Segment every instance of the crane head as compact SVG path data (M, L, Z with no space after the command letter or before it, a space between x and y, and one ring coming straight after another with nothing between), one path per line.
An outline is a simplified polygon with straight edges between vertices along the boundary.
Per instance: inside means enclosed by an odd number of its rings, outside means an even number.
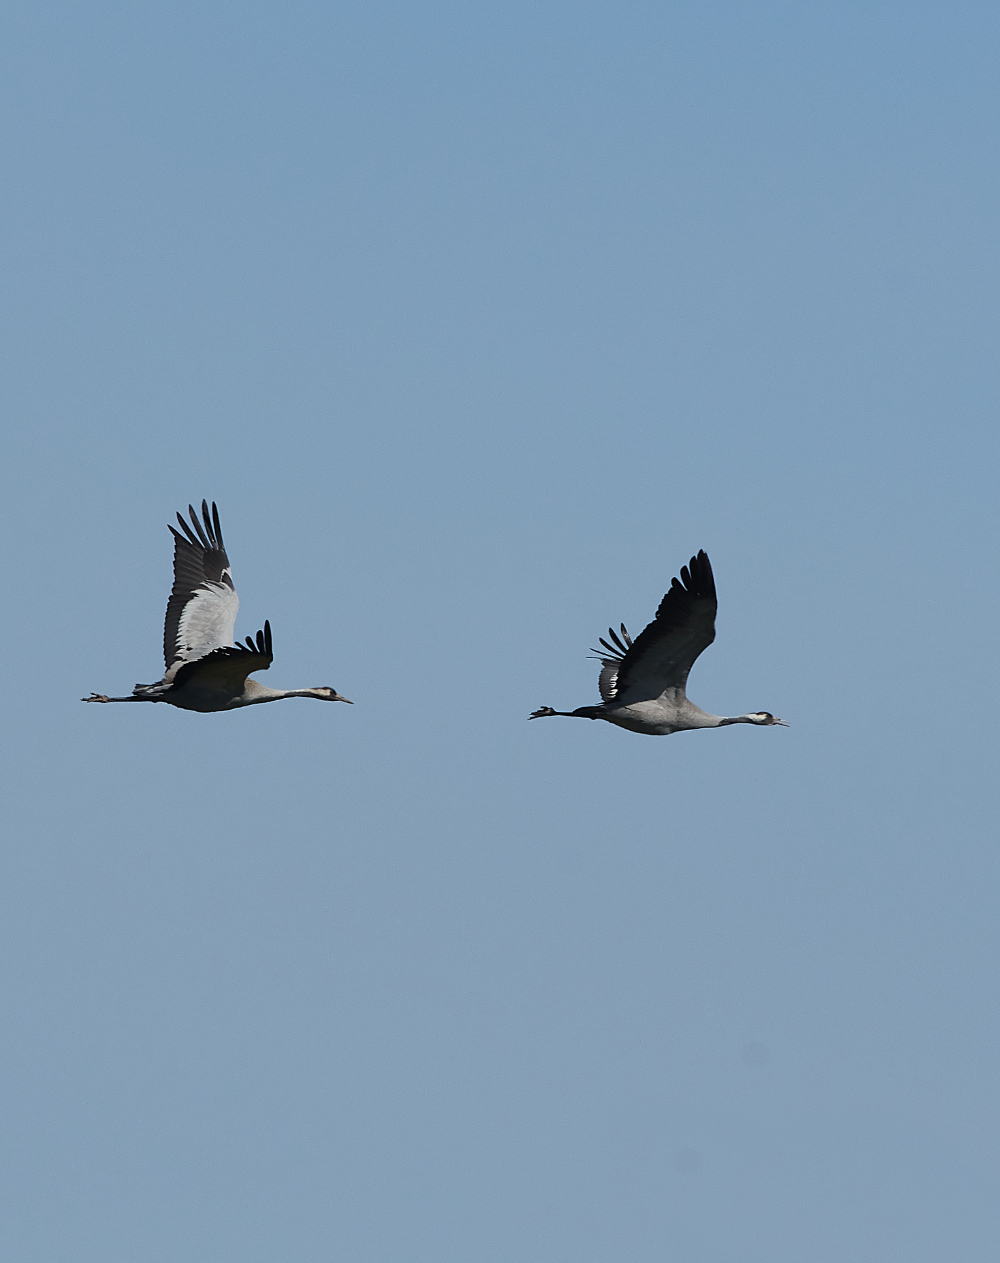
M749 718L756 724L763 726L770 726L774 725L789 726L786 722L773 716L770 712L758 712L750 715Z
M318 699L353 704L349 699L337 693L335 689L330 686L320 686L311 691L312 695Z

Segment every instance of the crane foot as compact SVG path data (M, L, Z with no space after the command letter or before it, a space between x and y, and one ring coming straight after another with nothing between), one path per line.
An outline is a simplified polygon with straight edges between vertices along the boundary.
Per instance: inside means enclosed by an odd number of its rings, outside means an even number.
M108 696L95 693L93 693L88 697L80 699L85 702L100 702L105 703L109 701Z

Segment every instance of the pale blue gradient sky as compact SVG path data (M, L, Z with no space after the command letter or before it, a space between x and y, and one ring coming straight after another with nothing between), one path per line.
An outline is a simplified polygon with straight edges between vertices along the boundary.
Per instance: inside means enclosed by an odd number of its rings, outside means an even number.
M0 1141L5 1169L0 1251L6 1259L90 1263L512 1263L884 1263L993 1262L1000 1236L997 786L998 9L989 3L771 4L108 4L11 6L0 43L3 197L4 842L0 872ZM151 707L84 708L77 698L158 678L174 509L217 499L243 604L237 632L274 626L273 686L335 685L354 708L295 702L214 717ZM701 546L711 553L720 593L719 638L692 673L693 700L722 714L769 708L793 726L644 738L592 723L527 724L530 709L596 701L596 667L585 655L610 622L641 630L680 565Z

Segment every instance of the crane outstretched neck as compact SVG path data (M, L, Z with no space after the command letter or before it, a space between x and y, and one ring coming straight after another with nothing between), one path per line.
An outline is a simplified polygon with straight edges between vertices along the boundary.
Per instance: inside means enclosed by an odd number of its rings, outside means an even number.
M293 697L305 697L320 700L345 702L351 704L350 700L336 692L332 687L324 686L303 689L283 690L272 689L253 680L247 678L242 696L233 703L237 707L258 704Z

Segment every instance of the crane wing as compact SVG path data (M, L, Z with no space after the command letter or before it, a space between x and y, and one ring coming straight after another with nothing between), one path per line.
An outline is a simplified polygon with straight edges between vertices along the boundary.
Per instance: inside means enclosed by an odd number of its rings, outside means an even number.
M660 605L655 618L633 642L622 626L623 642L613 630L608 631L614 644L601 639L604 651L597 654L603 664L598 685L605 703L627 704L657 698L669 689L684 689L690 669L696 659L714 640L717 600L713 574L708 556L701 550L672 582Z
M210 517L207 504L203 499L202 510L203 523L199 521L194 509L189 505L191 527L178 513L177 518L183 534L169 526L175 540L174 563L174 582L166 612L164 634L165 679L173 681L180 666L203 658L218 648L232 645L236 615L239 603L223 541L217 508L214 502Z
M621 624L621 638L611 627L608 632L613 644L601 637L602 650L592 650L590 654L602 662L602 670L599 677L599 688L603 702L607 703L615 701L619 668L633 642L624 624Z
M191 685L206 693L216 693L228 700L243 693L248 675L259 670L268 669L273 659L270 623L266 620L263 631L258 631L255 641L247 636L246 646L240 644L218 647L197 660L178 663L172 681L175 688Z

